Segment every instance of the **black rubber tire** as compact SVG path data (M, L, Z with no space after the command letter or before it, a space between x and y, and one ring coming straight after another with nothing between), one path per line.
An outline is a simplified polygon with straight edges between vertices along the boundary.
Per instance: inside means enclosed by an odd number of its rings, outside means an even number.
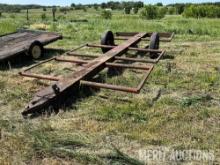
M114 39L114 35L112 31L108 31L106 32L105 32L101 38L101 45L106 45L115 46ZM105 53L113 48L101 48L103 53Z
M34 59L38 59L42 57L44 53L44 49L42 44L38 41L34 41L30 46L28 51L28 55ZM37 49L38 52L35 54L35 50L33 49Z
M155 50L159 49L159 46L160 38L158 33L154 32L155 33L152 33L150 40L149 50L150 49L155 49ZM158 54L153 52L150 52L150 58L153 59L157 58L158 56Z

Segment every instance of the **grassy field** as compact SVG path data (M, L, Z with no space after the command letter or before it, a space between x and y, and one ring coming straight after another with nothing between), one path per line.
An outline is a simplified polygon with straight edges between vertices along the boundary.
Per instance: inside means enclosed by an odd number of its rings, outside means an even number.
M57 22L52 23L51 12L47 9L47 20L41 21L42 10L30 10L30 22L25 21L25 12L5 14L0 19L0 35L14 31L18 28L25 27L33 29L42 29L63 33L64 39L48 46L50 48L60 48L68 50L86 42L98 42L102 33L108 29L115 31L138 31L142 32L155 31L176 32L175 39L170 43L163 43L160 47L167 50L166 58L162 59L156 66L140 94L137 95L106 90L95 91L88 97L84 95L70 106L62 109L59 113L48 116L44 115L33 119L23 119L21 113L36 91L44 87L49 82L25 78L18 76L20 70L35 63L36 61L19 59L10 62L11 69L7 64L1 64L0 77L0 160L1 164L133 164L144 164L139 160L138 150L156 149L162 147L178 150L187 150L192 149L208 151L214 151L215 158L214 162L185 161L181 159L174 163L185 164L191 163L196 164L220 163L220 33L220 19L187 19L180 16L167 16L160 20L145 20L139 19L138 15L124 15L121 11L113 12L112 20L105 20L100 17L100 11L95 11L90 9L86 12L82 11L72 11L65 14L57 12ZM125 71L121 77L107 78L107 82L133 86L138 82L139 74ZM57 68L55 64L51 63L35 71L48 73ZM45 59L61 52L48 50ZM76 19L88 19L87 23L75 23L70 21ZM65 66L59 66L59 73L65 73ZM102 52L96 49L94 53ZM104 72L101 76L106 77Z

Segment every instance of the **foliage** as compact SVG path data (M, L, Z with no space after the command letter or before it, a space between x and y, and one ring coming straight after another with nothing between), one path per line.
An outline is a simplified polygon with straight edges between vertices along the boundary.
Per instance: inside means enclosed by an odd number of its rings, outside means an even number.
M54 13L58 10L57 9L54 5L52 8L52 12Z
M14 13L18 13L22 10L29 9L38 9L43 7L39 5L12 5L4 4L0 4L0 11L9 13L14 12Z
M48 19L47 18L46 14L44 13L41 14L41 19L44 20Z
M62 7L58 10L61 10L59 11L65 14L69 11L70 11L70 8L68 7Z
M10 14L10 18L15 19L15 15L14 14Z
M198 18L203 17L216 18L220 18L220 7L211 5L192 5L185 9L185 10L183 14L183 16L187 17L191 17Z
M136 14L137 14L139 9L140 8L136 7L134 8L133 9L133 13Z
M53 20L54 21L56 21L56 17L55 14L57 10L56 6L53 6L52 8Z
M131 8L129 9L134 8L140 8L144 6L144 3L140 1L134 2L135 1L131 1L125 2L126 1L120 2L114 1L111 1L107 2L106 3L104 2L99 5L98 6L99 6L103 9L107 8L111 8L112 10L119 9L123 9L127 7ZM98 5L96 4L92 4L90 5L88 6L96 6Z
M87 12L87 8L85 7L84 7L81 9L85 12Z
M168 10L166 7L159 7L157 10L157 18L162 19L160 18L164 18Z
M98 4L94 4L93 7L95 10L98 10L99 7Z
M107 19L111 19L112 17L112 12L109 10L103 10L101 13L102 18Z
M176 14L176 8L174 7L168 7L168 13L169 15L173 15Z
M131 10L131 7L128 6L124 8L124 13L126 14L130 14Z
M151 5L147 5L149 6L145 6L144 9L141 10L140 15L142 18L149 19L155 19L157 15L156 7Z
M159 7L151 5L148 5L146 6L142 9L140 13L140 17L144 19L160 19L164 17L167 11L167 8L165 7Z
M158 6L162 6L164 5L160 2L159 2L155 5Z

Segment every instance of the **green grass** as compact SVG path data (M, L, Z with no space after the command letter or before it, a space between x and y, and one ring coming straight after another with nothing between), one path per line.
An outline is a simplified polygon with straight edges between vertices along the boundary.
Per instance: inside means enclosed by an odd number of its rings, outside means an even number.
M45 28L45 30L58 32L64 34L64 39L47 46L55 48L71 49L81 44L94 41L98 42L102 33L108 29L115 31L157 31L176 32L173 42L161 44L161 48L166 49L169 56L173 55L174 59L162 59L155 67L144 87L138 95L106 90L94 91L91 96L80 99L70 107L63 108L60 112L49 117L45 115L32 119L24 120L20 114L37 90L47 86L49 82L20 77L17 73L33 61L23 62L26 64L11 64L12 68L8 70L8 66L1 64L0 77L0 123L1 137L0 161L4 164L22 163L31 164L71 164L141 164L138 160L138 150L144 148L170 147L174 149L198 149L215 151L216 162L219 162L220 137L219 130L220 115L219 110L220 76L219 72L220 60L220 19L187 19L180 16L167 16L160 20L142 20L136 15L123 15L121 11L115 11L111 20L103 20L100 16L101 11L95 11L90 8L87 12L79 11L72 11L67 14L57 13L58 22L52 22L52 14L48 9L46 13L48 20L41 21L42 10L30 10L30 22L25 21L25 10L18 14L12 13L8 14L4 13L0 21L0 35L12 32L19 28L24 27L35 29ZM108 77L104 71L100 76L109 83L131 86L136 86L142 76L138 72L125 71L121 77ZM36 73L48 73L53 75L68 74L69 70L65 69L70 65L58 65L51 63L35 69ZM88 19L88 23L72 23L72 19ZM94 54L101 53L101 50L95 49ZM86 48L83 53L90 53ZM52 55L49 51L48 55Z

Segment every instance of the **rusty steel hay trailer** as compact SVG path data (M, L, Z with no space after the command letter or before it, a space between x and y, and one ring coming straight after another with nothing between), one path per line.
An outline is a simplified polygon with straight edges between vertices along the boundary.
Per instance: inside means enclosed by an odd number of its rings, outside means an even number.
M86 86L98 88L103 88L127 92L135 93L139 93L145 82L152 70L154 66L161 58L165 54L165 50L159 50L159 41L167 42L171 41L174 35L173 33L136 33L129 33L119 32L114 35L111 31L107 31L103 36L101 40L101 44L85 44L77 48L65 53L58 57L54 57L50 59L43 62L37 64L20 72L20 75L33 78L49 80L54 81L52 85L45 88L36 93L34 97L30 102L26 108L22 113L23 116L26 117L30 114L43 112L49 108L54 107L54 108L65 102L67 97L75 94L79 91L81 86ZM143 78L137 87L128 87L96 82L91 81L94 76L101 72L104 68L112 69L121 68L135 69L142 70L144 74ZM77 70L71 74L64 77L56 77L45 75L31 73L31 69L51 61L71 63L77 65L81 65L81 68ZM99 56L80 54L75 52L83 47L96 48L101 48L103 53ZM150 59L136 58L130 58L125 55L127 51L132 51L144 53L144 56L150 55ZM150 41L149 45L143 48L139 48L138 45L141 41ZM115 44L115 40L126 40L118 45ZM145 65L139 65L134 64L136 61ZM86 57L87 60L81 59ZM131 62L129 63L122 63L124 62Z
M50 32L39 31L29 30L20 30L16 32L0 36L0 61L10 58L22 53L25 53L35 59L36 59L40 58L43 54L43 47L48 44L53 42L59 39L62 39L62 35L56 33Z

